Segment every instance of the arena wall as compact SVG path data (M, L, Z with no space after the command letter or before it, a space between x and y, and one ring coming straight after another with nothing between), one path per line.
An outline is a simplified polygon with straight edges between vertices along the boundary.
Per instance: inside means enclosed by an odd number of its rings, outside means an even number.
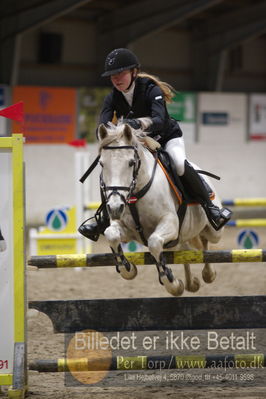
M187 153L188 159L200 165L201 168L220 175L222 179L220 182L214 181L219 193L222 198L246 197L266 197L265 173L266 167L266 142L246 142L244 138L235 143L225 140L214 128L213 133L217 133L217 143L209 142L190 143L187 147ZM26 174L27 223L31 225L36 224L44 224L44 215L51 209L57 206L74 205L75 199L74 154L76 150L72 147L65 145L25 145ZM96 169L85 183L90 191L92 201L99 201L98 169ZM97 156L97 144L89 144L88 149L92 161Z

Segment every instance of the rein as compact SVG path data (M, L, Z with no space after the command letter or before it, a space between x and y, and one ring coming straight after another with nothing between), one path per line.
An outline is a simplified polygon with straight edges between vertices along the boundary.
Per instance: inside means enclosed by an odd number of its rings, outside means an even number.
M136 229L140 235L141 238L145 246L149 245L148 244L148 243L145 236L144 235L143 228L140 222L138 210L136 206L136 202L146 194L150 188L154 179L155 174L157 165L158 155L156 151L153 169L151 177L149 181L141 190L136 193L134 193L130 199L129 198L128 204L130 211L136 226Z

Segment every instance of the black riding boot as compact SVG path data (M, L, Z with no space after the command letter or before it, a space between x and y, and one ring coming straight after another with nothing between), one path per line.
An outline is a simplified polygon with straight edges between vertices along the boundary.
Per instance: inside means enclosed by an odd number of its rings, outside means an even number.
M104 233L105 229L109 226L109 218L108 213L106 207L104 203L102 203L98 209L94 217L96 221L90 224L85 224L86 221L80 226L78 230L81 234L87 238L93 240L91 241L96 241L99 239L99 235Z
M185 160L185 170L184 175L180 178L185 182L188 187L189 191L193 197L200 203L205 211L208 218L213 227L217 230L221 228L230 220L232 212L229 209L225 208L220 209L219 207L213 204L209 197L209 194L201 178L197 172L187 160Z

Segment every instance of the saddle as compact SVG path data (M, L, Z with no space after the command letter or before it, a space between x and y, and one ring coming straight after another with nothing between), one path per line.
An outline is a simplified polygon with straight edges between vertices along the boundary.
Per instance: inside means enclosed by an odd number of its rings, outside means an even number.
M179 220L179 231L180 231L186 214L187 206L199 204L198 199L194 198L186 181L176 173L176 168L174 164L172 159L168 153L160 148L161 149L157 149L158 158L158 162L166 176L167 179L177 198L179 205L177 213ZM203 177L199 175L202 181L205 186L211 200L213 200L215 196L212 190ZM164 245L164 248L170 248L174 246L178 243L178 239L168 243ZM218 177L210 173L203 171L198 171L196 172L209 175L216 178Z
M197 205L198 201L194 198L191 192L189 187L183 179L176 173L176 169L172 159L167 152L160 148L161 149L157 150L158 154L159 163L176 195L180 206L184 201L188 205ZM213 200L215 196L211 188L205 180L200 174L200 173L204 174L208 174L215 177L217 177L207 172L203 171L198 171L200 177L202 181L205 186L211 200Z

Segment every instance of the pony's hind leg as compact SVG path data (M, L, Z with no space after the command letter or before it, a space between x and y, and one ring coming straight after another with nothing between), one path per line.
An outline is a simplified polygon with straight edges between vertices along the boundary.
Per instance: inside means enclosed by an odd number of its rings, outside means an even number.
M137 274L137 269L134 263L128 261L123 252L121 245L121 232L119 224L116 222L112 222L110 226L106 229L104 234L108 241L114 256L115 260L116 268L117 272L121 274L124 279L131 280L135 278Z
M198 291L200 287L200 279L199 281L198 277L194 276L193 275L191 271L191 266L189 263L185 263L184 265L185 279L185 288L187 291L192 292L194 293ZM185 243L184 243L182 247L182 249L190 250L191 248L189 244Z
M200 287L200 281L197 277L192 275L191 271L191 267L190 264L184 264L185 277L186 281L185 288L187 291L192 292L194 293L198 291Z
M202 271L202 276L203 280L207 283L211 283L215 280L216 276L216 271L213 266L209 263L205 263L205 265ZM203 246L203 249L206 250L208 249L208 241L205 237L201 237L202 242Z

